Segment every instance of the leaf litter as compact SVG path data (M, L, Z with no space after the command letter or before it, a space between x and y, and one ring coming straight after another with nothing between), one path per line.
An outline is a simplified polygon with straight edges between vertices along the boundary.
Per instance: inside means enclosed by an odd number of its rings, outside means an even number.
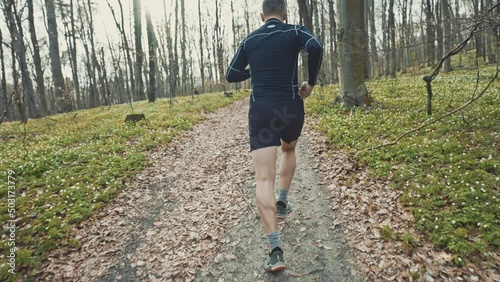
M478 267L471 266L458 269L450 264L451 257L446 252L434 250L424 239L410 252L404 252L401 242L393 240L386 241L381 234L381 226L389 226L398 233L407 232L419 236L411 224L412 215L397 201L402 192L391 189L387 183L371 179L365 169L359 168L346 152L331 152L323 136L307 125L299 147L298 168L291 195L295 211L280 227L290 269L281 278L269 276L263 272L266 244L260 221L256 216L253 170L247 143L246 100L206 115L206 121L175 139L168 147L154 149L149 156L152 163L135 181L125 184L124 190L105 208L81 224L73 232L73 237L82 242L79 249L58 249L48 256L38 276L39 281L287 281L425 281L474 281L477 277L484 281L493 281L491 274Z

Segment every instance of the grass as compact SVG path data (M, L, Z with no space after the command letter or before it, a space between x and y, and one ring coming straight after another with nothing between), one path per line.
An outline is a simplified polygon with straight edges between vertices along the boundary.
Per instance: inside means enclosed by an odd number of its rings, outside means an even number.
M375 177L382 179L391 179L394 188L403 190L404 194L400 200L409 208L414 216L417 228L425 233L437 248L447 250L454 254L454 261L461 265L467 259L475 262L488 261L488 252L497 252L500 245L500 214L498 138L500 130L500 97L499 92L500 84L497 80L484 96L459 114L454 115L405 138L397 145L360 153L356 159L371 170ZM347 110L331 103L338 93L338 87L331 86L320 89L306 103L307 113L320 119L319 127L326 135L333 149L343 149L352 153L393 140L403 133L454 109L468 101L475 91L476 73L472 70L460 70L438 76L433 85L434 90L433 117L426 116L426 88L421 76L405 76L394 79L383 79L370 82L368 86L375 101L370 112L361 109ZM494 68L482 68L479 88L479 92L493 76ZM391 230L383 230L384 237L395 237ZM402 239L410 246L416 243L408 236Z
M125 183L131 179L148 164L147 151L155 147L168 144L179 132L190 129L203 119L201 112L210 112L246 96L244 93L236 93L234 98L226 98L220 93L197 96L193 102L190 98L179 98L172 109L167 100L160 100L153 104L142 102L135 103L134 108L136 112L145 114L147 120L136 124L124 124L125 115L131 112L128 105L114 106L110 108L100 108L53 116L48 119L30 120L25 128L17 122L13 123L5 123L0 126L0 150L2 154L0 169L3 181L0 187L0 199L5 202L0 207L0 222L6 223L9 218L7 206L8 189L7 185L7 176L9 169L15 173L15 210L18 230L16 232L16 275L8 274L8 265L4 263L11 247L5 239L0 242L0 254L2 258L0 269L0 281L15 281L29 278L31 272L39 265L44 254L60 246L79 247L79 241L69 235L73 227L104 206L121 190L125 188ZM11 234L4 225L4 236Z

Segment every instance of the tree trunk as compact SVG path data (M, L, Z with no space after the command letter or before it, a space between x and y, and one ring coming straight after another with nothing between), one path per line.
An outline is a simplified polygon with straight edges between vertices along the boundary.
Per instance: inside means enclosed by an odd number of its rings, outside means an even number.
M400 31L401 29L400 36L400 52L398 52L400 59L398 60L398 64L400 67L402 73L406 73L406 69L409 65L408 56L408 35L409 31L408 24L408 0L400 0L401 10L401 26Z
M33 84L29 70L27 62L26 53L26 46L24 42L24 33L21 19L16 7L14 1L12 1L11 12L12 14L8 17L12 17L12 22L10 23L14 26L10 30L14 32L14 38L17 39L11 43L16 43L11 46L15 49L20 68L23 87L23 104L29 118L37 118L41 116L38 112L36 108L36 104L34 94L34 89Z
M180 76L179 75L178 47L179 37L179 32L177 28L174 28L175 33L174 38L174 43L172 47L173 49L173 63L172 65L173 69L172 73L173 77L173 83L174 85L172 93L173 97L177 97L179 86L178 88ZM179 27L179 5L178 0L176 0L175 15L175 27ZM172 27L168 32L172 32Z
M426 26L427 48L428 58L427 65L429 66L433 66L435 62L436 58L435 47L435 37L436 33L435 33L432 7L431 0L426 0L425 10L426 18Z
M84 23L82 20L81 26L83 35L81 38L84 44L86 50L87 60L87 70L91 86L91 94L89 98L89 102L88 107L92 108L100 106L100 102L98 85L96 72L99 68L100 70L97 60L95 48L94 37L94 32L92 11L91 4L90 0L87 0L87 7L83 7L84 14L88 22L88 30L86 30ZM88 46L87 38L90 43L90 50Z
M12 46L11 51L12 64L13 84L13 88L14 102L17 106L18 113L19 119L21 123L26 124L27 120L23 103L20 93L19 88L19 76L16 65L16 61L15 47ZM12 42L16 42L16 40L12 34L11 37Z
M33 0L27 0L29 28L33 47L33 62L35 66L36 75L37 91L40 103L40 110L42 115L46 115L48 111L46 98L45 94L45 90L44 73L41 64L40 50L36 33L34 18Z
M237 27L235 21L235 17L234 2L235 1L231 0L230 3L231 8L232 22L231 21L232 27L233 41L232 48L233 50L237 50L238 46L238 43L236 38L237 32L238 34ZM239 82L235 84L236 89L238 92L241 87L241 83Z
M165 21L165 31L167 39L167 45L169 61L169 84L170 96L169 94L170 101L170 105L172 108L173 102L173 97L175 96L176 92L176 91L175 69L174 64L175 64L174 57L173 45L172 40L170 24L170 20L167 20L167 14L166 9L165 0L164 1L164 16L166 20Z
M482 53L483 47L483 41L482 34L481 32L477 32L475 33L476 53L476 57L478 58L483 57L483 51ZM480 0L472 0L473 8L474 12L474 16L475 18L479 17L480 4Z
M104 100L106 106L110 106L113 104L111 95L107 72L106 63L104 52L104 47L101 47L100 52L100 63L99 61L100 66L100 70L101 76L100 74L101 86L101 93Z
M1 76L1 87L0 89L2 94L0 98L1 99L0 108L0 118L4 116L5 115L9 120L13 117L9 114L12 112L10 108L8 95L7 91L6 74L5 65L4 58L5 60L3 49L3 36L1 28L0 31L0 54Z
M47 13L47 25L49 33L48 35L50 48L49 49L51 64L52 78L55 90L55 98L56 102L55 104L57 113L68 112L72 110L72 106L70 97L66 92L66 88L64 78L62 74L61 60L60 58L59 45L57 23L54 0L45 0L46 7Z
M362 106L366 105L365 99L368 93L365 83L365 64L367 60L368 47L364 16L364 0L337 0L337 8L339 19L339 47L340 69L340 91L344 107Z
M456 0L455 3L455 14L454 29L454 33L458 35L455 38L455 44L459 45L458 44L463 41L463 37L461 32L462 26L461 28L460 13L460 1ZM460 52L459 57L458 67L462 67L462 54L466 51L464 50Z
M123 45L125 50L124 55L126 59L128 67L128 72L124 71L127 77L126 81L126 85L129 99L131 102L133 99L133 95L135 95L135 86L134 69L132 60L131 51L129 46L128 39L125 32L125 25L123 9L122 5L121 0L118 0L118 4L120 8L120 17L121 21L119 23L116 17L114 10L107 0L107 4L111 11L116 25L121 35ZM129 86L129 82L130 80L130 88Z
M9 30L11 39L11 58L12 62L11 66L13 81L13 101L17 106L17 112L21 123L26 124L27 120L25 112L25 106L19 91L19 74L17 70L17 56L16 52L19 35L17 29L17 25L14 18L14 7L15 3L14 0L4 0L3 8L7 26ZM13 121L16 117L15 112L13 111L14 115ZM1 41L0 44L4 44Z
M147 33L149 49L149 76L148 99L151 104L156 101L156 60L157 62L156 53L156 40L153 25L151 19L151 15L149 11L146 12L147 26Z
M369 14L370 36L370 46L372 70L371 77L373 78L377 76L378 76L378 55L376 43L376 36L377 32L375 22L375 9L374 0L369 0Z
M313 5L310 0L297 0L299 8L300 22L303 25L311 32L315 31L314 30L313 19ZM308 61L308 57L306 56L302 56L302 78L306 77L307 71Z
M180 0L181 2L181 17L182 21L181 25L182 35L181 46L182 68L182 84L183 94L187 94L187 86L186 82L188 81L187 73L188 69L188 64L186 54L186 28L185 7L185 0Z
M201 2L201 0L198 0L198 5L199 25L199 37L200 57L200 63L199 68L200 66L201 86L201 93L205 93L205 70L204 55L204 51L205 47L203 43L203 38L202 23Z
M322 42L322 46L326 46L323 44L327 41L326 34L326 25L325 12L324 14L325 9L324 5L323 0L321 0L318 6L320 6L321 11L320 16L320 23L319 21L318 26L321 24L320 32L318 33L320 36L320 41ZM327 79L328 75L326 72L327 68L328 67L325 67L326 64L321 67L321 69L320 78L324 79L323 83L327 83L326 77Z
M436 25L437 48L437 60L439 61L444 56L443 54L444 46L443 27L442 14L441 5L440 1L436 1L435 6L436 6L435 11L435 16L437 20Z
M450 11L451 7L449 4L448 0L441 0L441 11L442 15L443 33L444 31L443 38L444 38L443 43L443 54L447 54L452 48L451 28L451 20ZM449 58L444 62L443 67L443 72L447 72L451 71L451 58Z
M395 23L394 4L394 0L389 0L388 21L388 27L390 42L390 65L389 74L391 77L395 77L396 75L397 62L396 61L396 40Z
M106 94L99 90L97 83L96 72L97 70L97 75L102 82L102 75L101 68L97 59L97 55L95 47L94 32L94 26L92 9L91 4L91 0L87 0L88 10L87 18L88 20L88 28L89 28L88 32L91 49L92 55L91 53L92 59L92 74L93 78L92 78L95 83L95 89L94 106L101 106L101 96L105 97Z
M390 72L390 66L391 56L389 39L390 37L390 32L388 31L387 12L386 14L387 8L387 1L389 0L382 0L382 37L383 35L382 44L385 55L385 61L383 65L383 71L386 76L388 76Z
M496 57L494 52L494 48L493 48L495 40L494 30L492 26L494 22L491 22L484 24L486 30L484 33L485 52L486 58L486 63L489 64L495 64L496 62ZM486 11L489 10L492 6L492 0L484 0L484 10L482 11Z
M225 69L224 64L224 56L223 39L222 28L220 23L221 15L221 4L220 6L222 0L217 0L215 1L216 7L215 28L216 36L215 41L216 39L217 49L217 61L219 73L219 79L218 83L222 86L224 92L226 90Z
M338 76L338 59L337 36L337 24L335 18L334 0L328 0L329 7L330 27L330 51L331 55L330 56L332 72L332 83L337 83L339 79Z
M144 57L142 45L142 17L141 4L141 0L133 0L134 22L135 39L136 51L136 70L135 70L137 86L135 92L136 99L141 100L145 100L144 87L144 83L142 73Z
M81 94L79 78L78 73L78 60L77 55L76 32L76 28L74 8L74 0L70 0L70 10L71 32L71 36L72 44L71 53L72 67L73 83L75 91L76 97L76 104L77 108L81 107Z

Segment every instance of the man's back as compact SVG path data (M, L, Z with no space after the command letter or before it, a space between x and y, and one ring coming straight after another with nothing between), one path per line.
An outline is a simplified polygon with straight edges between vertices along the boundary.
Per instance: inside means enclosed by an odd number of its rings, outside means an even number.
M315 85L318 74L321 58L321 46L317 39L312 36L305 28L297 25L286 24L276 19L270 19L261 27L247 36L241 44L237 54L231 63L228 72L228 81L233 82L244 80L248 78L245 69L248 64L250 67L250 71L248 75L252 77L252 100L262 99L271 100L283 100L298 99L299 86L297 76L299 51L302 49L309 53L310 66L313 65L313 69L309 73L309 81L311 85Z

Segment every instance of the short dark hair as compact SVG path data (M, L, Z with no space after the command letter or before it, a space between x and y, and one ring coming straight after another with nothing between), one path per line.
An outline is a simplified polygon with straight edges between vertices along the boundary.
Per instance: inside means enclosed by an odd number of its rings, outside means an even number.
M264 0L263 2L262 9L263 13L265 16L276 15L282 15L286 13L287 8L287 4L286 0Z

